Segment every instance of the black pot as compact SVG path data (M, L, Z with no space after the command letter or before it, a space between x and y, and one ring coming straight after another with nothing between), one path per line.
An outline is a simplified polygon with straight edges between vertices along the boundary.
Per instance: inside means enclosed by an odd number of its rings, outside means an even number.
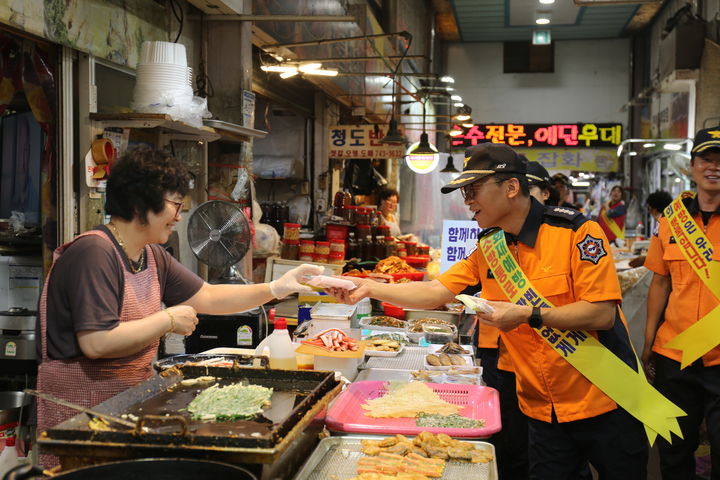
M136 480L140 479L157 480L195 480L203 478L211 478L241 480L258 480L255 476L243 468L224 463L203 460L183 459L154 459L150 458L122 461L85 467L61 473L51 478L61 480ZM4 480L21 480L44 477L41 468L28 465L22 465L11 470L4 476Z

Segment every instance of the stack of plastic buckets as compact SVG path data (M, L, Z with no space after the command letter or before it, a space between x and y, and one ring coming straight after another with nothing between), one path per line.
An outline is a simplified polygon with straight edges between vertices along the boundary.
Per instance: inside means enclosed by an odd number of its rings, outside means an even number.
M192 69L187 66L187 58L185 46L181 44L161 41L145 41L141 47L140 62L137 67L137 73L133 106L136 112L151 113L172 113L179 108L192 105L193 100L192 79Z

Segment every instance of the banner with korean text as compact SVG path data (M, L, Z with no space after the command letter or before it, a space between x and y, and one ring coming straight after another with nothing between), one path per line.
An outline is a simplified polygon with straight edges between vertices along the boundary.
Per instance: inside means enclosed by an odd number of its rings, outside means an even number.
M479 234L482 230L474 220L443 220L443 227L441 245L442 254L441 258L440 273L447 271L453 264L468 257L476 249Z
M405 156L405 145L396 145L384 144L380 142L387 132L387 125L380 126L368 125L338 125L329 127L328 152L329 158L342 159L370 159L393 158L401 158Z

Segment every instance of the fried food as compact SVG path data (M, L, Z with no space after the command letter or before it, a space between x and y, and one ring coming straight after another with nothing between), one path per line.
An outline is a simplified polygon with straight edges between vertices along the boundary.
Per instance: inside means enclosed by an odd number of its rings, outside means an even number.
M406 456L418 460L427 460L438 463L445 460L475 463L486 463L492 460L493 456L490 451L467 442L454 439L445 434L434 434L424 431L411 440L401 434L381 440L362 440L362 453L371 456L384 456L388 458L393 458L388 451L389 448L397 449L401 447L408 450ZM392 446L385 448L379 447L379 444L387 440Z
M459 355L449 355L452 365L458 366L467 364L465 358Z
M440 363L444 366L451 366L453 365L453 361L451 359L449 355L443 353L438 356Z
M417 270L399 257L395 256L391 256L377 263L375 268L373 271L376 273L392 274L397 273L410 273L417 272Z
M468 354L472 353L468 351L460 345L454 342L447 342L444 346L437 351L441 353L454 354Z
M430 354L426 356L426 361L429 365L436 366L441 366L442 364L438 356L433 354Z
M452 404L445 401L428 386L420 382L411 382L381 397L369 400L360 406L366 411L365 415L374 418L392 418L415 417L422 413L435 413L446 415L457 413L461 410L462 406Z

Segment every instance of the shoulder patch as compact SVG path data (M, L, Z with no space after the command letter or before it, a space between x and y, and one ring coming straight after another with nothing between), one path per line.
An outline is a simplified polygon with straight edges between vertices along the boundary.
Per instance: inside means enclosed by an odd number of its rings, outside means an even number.
M588 261L594 264L598 264L599 260L605 256L607 256L607 252L604 247L602 239L594 237L589 234L587 234L583 240L576 245L580 253L580 259Z
M569 228L576 230L589 219L580 212L570 208L555 206L550 206L545 208L544 217L544 223L545 223L555 226Z

